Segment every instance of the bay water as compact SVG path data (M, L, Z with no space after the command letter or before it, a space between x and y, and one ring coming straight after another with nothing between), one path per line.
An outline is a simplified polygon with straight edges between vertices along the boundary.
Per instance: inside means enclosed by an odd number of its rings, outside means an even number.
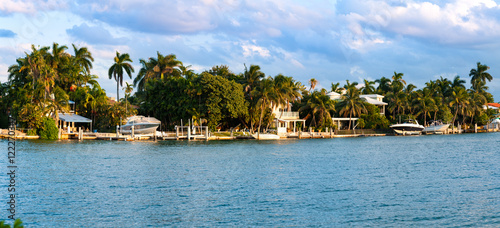
M461 226L500 227L500 133L399 137L378 137L261 141L251 140L194 142L182 141L134 142L112 141L57 141L29 140L16 142L16 218L21 218L28 227L132 227L143 226L158 227L173 226L182 227L205 226L268 226L385 227L440 227ZM5 152L0 155L1 184L0 193L0 207L3 220L8 216L8 178L7 141L3 139L0 143Z

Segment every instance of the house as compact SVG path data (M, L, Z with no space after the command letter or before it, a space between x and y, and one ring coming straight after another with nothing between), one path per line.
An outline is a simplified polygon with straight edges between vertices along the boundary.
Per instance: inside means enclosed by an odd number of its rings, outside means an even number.
M290 130L290 131L296 133L294 132L298 131L297 127L297 123L301 121L303 129L305 126L305 120L299 118L299 112L295 112L289 111L291 108L291 104L289 104L288 107L283 107L282 105L278 105L276 106L272 105L273 109L272 114L274 115L275 119L274 119L277 130L278 135L282 135L286 133Z
M58 119L56 122L56 124L60 131L64 131L68 133L76 132L75 123L89 123L90 125L90 129L92 129L92 120L89 119L85 117L75 114L75 102L71 101L67 101L70 105L71 109L68 113L62 112L58 112Z
M484 104L483 109L487 110L485 109L492 109L497 111L497 113L500 112L500 104L498 103L487 103L487 105L485 105Z
M362 99L366 102L375 106L379 107L380 112L380 115L385 115L385 108L388 104L384 102L383 101L384 96L377 94L364 94L360 95L361 100ZM349 124L348 121L354 121L353 125L356 126L355 122L360 118L344 118L335 117L331 120L336 124L338 129L340 129ZM327 94L332 100L341 100L342 95L333 91ZM342 92L345 93L345 90Z

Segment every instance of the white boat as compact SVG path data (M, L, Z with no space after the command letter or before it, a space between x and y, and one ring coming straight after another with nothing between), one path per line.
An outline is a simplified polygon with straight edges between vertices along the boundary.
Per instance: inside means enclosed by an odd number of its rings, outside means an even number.
M432 121L428 126L424 128L423 133L428 134L444 134L447 129L449 128L450 124L444 124L440 121Z
M264 140L279 140L280 138L279 136L275 134L265 133L260 133L260 135L257 133L256 133L251 136L255 138L255 139Z
M395 134L404 135L416 135L421 134L421 133L424 129L424 128L421 124L420 126L416 120L411 120L411 119L403 123L395 124L391 125L390 128L391 128L397 133Z
M121 126L120 131L121 134L132 134L132 126L134 134L153 134L161 123L160 121L153 117L146 117L138 115L139 116L133 116L128 119L126 124Z

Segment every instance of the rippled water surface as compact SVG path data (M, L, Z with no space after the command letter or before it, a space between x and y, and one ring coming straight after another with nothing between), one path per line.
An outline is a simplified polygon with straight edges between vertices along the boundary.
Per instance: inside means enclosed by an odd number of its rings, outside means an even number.
M16 216L30 226L41 227L75 227L92 225L97 227L184 226L373 226L417 227L438 226L500 226L500 133L457 135L402 137L378 137L310 140L291 140L258 142L253 140L200 142L172 141L150 142L77 141L17 141L17 205ZM7 141L0 141L5 152L0 155L0 170L5 174L7 170ZM3 174L0 202L7 202L7 177ZM2 203L0 208L7 208L8 204Z

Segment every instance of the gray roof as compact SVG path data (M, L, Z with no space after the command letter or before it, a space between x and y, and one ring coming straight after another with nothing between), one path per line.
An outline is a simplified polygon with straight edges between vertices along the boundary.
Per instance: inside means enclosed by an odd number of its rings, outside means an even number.
M84 123L90 123L93 121L85 117L71 113L59 113L58 115L60 119L66 122Z
M364 97L364 98L366 101L367 102L374 105L387 105L387 103L376 100L368 97Z

